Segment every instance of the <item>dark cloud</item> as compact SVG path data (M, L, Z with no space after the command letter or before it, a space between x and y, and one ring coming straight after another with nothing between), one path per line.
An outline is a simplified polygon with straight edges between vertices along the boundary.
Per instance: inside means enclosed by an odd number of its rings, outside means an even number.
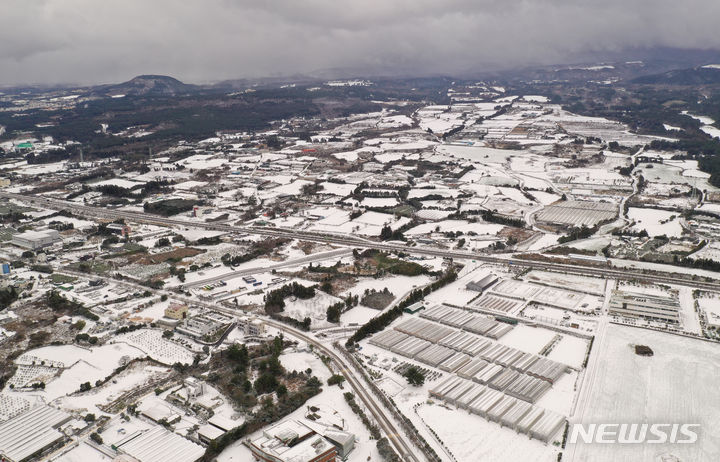
M629 48L660 47L720 49L720 36L717 32L720 4L717 0L449 0L304 0L4 0L0 21L0 84L77 82L82 83L115 82L143 73L169 74L189 82L314 72L320 69L336 68L426 74L478 71L532 64L568 62L593 53L619 51Z

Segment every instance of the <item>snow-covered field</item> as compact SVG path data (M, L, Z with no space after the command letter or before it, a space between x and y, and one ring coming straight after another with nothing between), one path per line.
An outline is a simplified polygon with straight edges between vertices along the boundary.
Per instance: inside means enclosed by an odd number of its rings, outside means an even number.
M459 462L477 462L481 461L504 462L553 462L557 460L558 447L552 445L548 445L520 434L509 428L501 427L496 423L490 422L478 416L471 414L464 410L452 409L437 403L432 405L424 404L419 406L417 413L428 426L433 429Z
M670 211L642 208L630 207L628 213L628 218L636 222L632 228L636 231L646 230L649 236L653 237L663 235L670 237L679 237L682 233L682 227L679 221L680 216L679 212L668 212Z
M29 392L34 394L38 394L48 401L78 391L81 383L88 382L94 384L96 380L101 380L112 374L117 367L126 363L132 359L146 356L141 350L126 344L110 344L91 348L83 348L71 345L53 346L42 347L28 352L19 357L16 361L22 365L35 363L37 366L44 362L46 366L55 366L60 375L53 379L51 374L43 376L46 385L44 390ZM26 368L31 366L19 366L18 374L23 374Z
M297 298L293 300L289 298L285 300L285 307L282 314L293 318L297 320L301 321L306 317L310 317L312 324L310 325L314 328L332 325L326 321L327 308L332 305L343 300L316 289L316 295L309 299L303 299Z
M112 342L117 343L125 343L138 349L157 361L168 365L172 365L178 362L186 364L192 363L194 356L190 351L174 342L162 338L163 330L142 329L137 331L120 335L113 338Z
M720 346L714 343L642 329L610 324L602 345L596 353L601 359L590 393L588 407L582 419L583 423L689 423L701 425L697 444L587 444L580 442L574 446L569 445L562 460L579 462L634 461L677 461L712 462L720 459L720 397L716 390L720 379ZM632 346L637 344L649 346L655 353L651 358L636 355ZM657 458L663 454L675 456L668 458Z

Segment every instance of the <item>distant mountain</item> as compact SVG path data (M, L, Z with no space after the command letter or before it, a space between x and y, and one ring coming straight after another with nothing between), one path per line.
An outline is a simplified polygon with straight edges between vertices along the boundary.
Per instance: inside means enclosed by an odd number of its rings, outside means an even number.
M674 85L709 85L720 84L720 64L712 64L685 69L673 70L658 74L643 76L631 80L632 83L645 84Z
M123 83L93 87L93 93L111 96L119 95L138 96L173 96L195 92L201 88L194 85L186 84L172 77L160 75L141 75Z

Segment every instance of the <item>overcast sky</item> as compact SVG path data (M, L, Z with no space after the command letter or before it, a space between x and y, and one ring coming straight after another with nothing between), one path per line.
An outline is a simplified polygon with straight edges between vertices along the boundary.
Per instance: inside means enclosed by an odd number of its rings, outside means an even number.
M720 49L720 0L265 0L2 0L0 15L0 84L65 83L107 83L124 81L138 74L167 74L192 83L234 78L286 75L333 68L413 71L419 75L444 74L538 64L572 62L592 52L617 51L630 47L668 47Z

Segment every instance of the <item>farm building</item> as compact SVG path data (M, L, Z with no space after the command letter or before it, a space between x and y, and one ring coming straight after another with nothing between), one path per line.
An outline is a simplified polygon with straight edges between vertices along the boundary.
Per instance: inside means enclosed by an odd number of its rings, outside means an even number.
M0 460L11 462L19 462L24 461L51 448L65 439L65 435L58 428L72 419L71 415L46 405L41 405L19 415L5 422L0 425Z
M264 430L261 436L245 443L253 454L255 459L261 461L284 462L328 462L336 460L337 452L336 446L328 440L297 420L285 420Z
M543 409L523 400L494 389L490 386L477 385L472 382L456 376L450 376L433 387L429 391L430 396L469 411L488 420L513 429L535 439L548 443L557 435L565 422L565 416Z
M155 427L146 431L139 431L131 434L115 445L119 454L126 454L141 462L194 462L200 459L206 451L203 447L161 427Z
M466 289L482 293L488 288L498 281L499 278L494 274L491 273L478 280L469 282L466 286Z
M564 201L546 207L536 215L536 221L555 225L581 227L582 226L592 227L604 221L614 219L617 214L617 205L612 203L604 202L582 201Z
M638 318L675 324L679 324L680 320L679 312L680 308L679 300L675 297L669 296L651 295L615 290L612 295L609 306L609 313L612 315L634 318Z
M58 231L51 229L40 231L26 231L23 233L17 234L12 237L11 242L13 244L20 247L32 250L43 248L51 245L62 240L62 239Z

